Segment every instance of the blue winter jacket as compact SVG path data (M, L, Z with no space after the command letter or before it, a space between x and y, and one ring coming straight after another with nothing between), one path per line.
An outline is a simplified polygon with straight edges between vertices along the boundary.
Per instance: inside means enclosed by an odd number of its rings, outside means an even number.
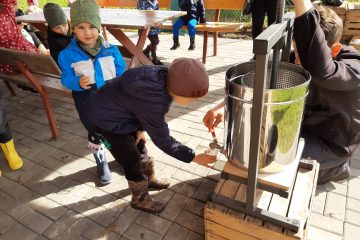
M86 91L80 87L79 82L80 77L83 75L89 76L91 83L96 83L97 88L102 87L106 81L119 76L126 70L126 64L122 56L117 47L106 42L105 41L99 52L93 60L90 56L83 52L78 45L74 36L68 47L59 53L58 60L59 65L62 71L61 80L62 84L72 91Z
M90 98L91 109L89 109L92 123L103 130L115 134L119 134L123 135L132 133L138 130L146 131L156 146L169 155L184 162L191 162L195 155L194 151L190 148L180 143L170 136L168 125L165 121L165 114L168 112L172 99L168 93L166 85L167 72L167 68L162 66L142 66L127 70L122 76L106 82L105 86L95 92Z

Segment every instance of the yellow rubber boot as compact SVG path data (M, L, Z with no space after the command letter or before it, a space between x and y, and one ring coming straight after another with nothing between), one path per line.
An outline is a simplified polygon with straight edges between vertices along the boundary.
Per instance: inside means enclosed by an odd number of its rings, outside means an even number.
M8 162L9 166L11 170L16 170L22 167L23 166L23 162L19 155L16 152L13 140L11 140L6 143L0 143L1 148Z

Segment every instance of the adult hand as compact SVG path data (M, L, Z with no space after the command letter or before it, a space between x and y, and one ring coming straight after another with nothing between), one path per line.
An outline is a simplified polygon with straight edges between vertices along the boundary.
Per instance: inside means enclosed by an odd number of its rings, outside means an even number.
M203 120L204 125L208 128L209 132L214 128L218 126L218 124L222 121L223 117L223 113L212 110L209 110L204 117Z
M90 80L88 76L83 75L83 77L82 75L79 81L80 87L84 89L88 89L92 88L88 85L90 85Z
M209 165L216 162L216 156L206 155L208 154L202 153L201 154L197 154L192 161L200 165L210 168L212 168L212 165Z
M136 139L135 141L136 145L138 144L141 139L146 143L145 134L144 136L144 131L137 131L136 134Z

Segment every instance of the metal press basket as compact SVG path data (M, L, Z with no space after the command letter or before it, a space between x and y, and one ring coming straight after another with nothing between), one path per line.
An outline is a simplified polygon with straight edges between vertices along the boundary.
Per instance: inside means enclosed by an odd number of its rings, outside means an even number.
M264 94L264 103L260 141L260 149L258 167L260 172L278 172L283 170L285 166L290 164L295 158L304 106L310 80L310 74L302 68L293 64L282 62L278 63L276 86L270 89L271 68L272 62L268 63L266 84ZM250 62L240 64L229 69L226 75L225 120L225 149L228 160L241 167L249 167L249 157L251 126L251 115L253 104L253 100L255 72L255 63Z

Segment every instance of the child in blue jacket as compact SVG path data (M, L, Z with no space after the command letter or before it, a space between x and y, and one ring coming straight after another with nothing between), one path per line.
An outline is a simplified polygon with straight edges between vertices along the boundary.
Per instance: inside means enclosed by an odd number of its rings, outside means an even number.
M204 2L203 0L178 0L178 4L181 10L182 11L186 11L187 15L181 17L176 20L173 25L173 39L174 43L170 50L174 50L180 47L179 40L179 32L182 26L187 25L188 31L190 38L190 45L188 50L195 50L195 42L196 26L198 22L202 23L206 23L205 15Z
M99 15L99 8L95 0L77 0L71 6L70 15L75 35L67 48L60 52L58 59L58 63L62 70L61 82L69 89L72 90L72 94L80 119L85 127L88 131L89 147L94 155L96 161L99 178L102 184L107 184L111 182L112 178L104 152L104 147L100 139L96 136L94 126L90 123L88 111L91 107L88 103L89 96L103 86L107 80L120 76L126 70L126 64L117 47L105 42L99 34L101 27L101 21Z

